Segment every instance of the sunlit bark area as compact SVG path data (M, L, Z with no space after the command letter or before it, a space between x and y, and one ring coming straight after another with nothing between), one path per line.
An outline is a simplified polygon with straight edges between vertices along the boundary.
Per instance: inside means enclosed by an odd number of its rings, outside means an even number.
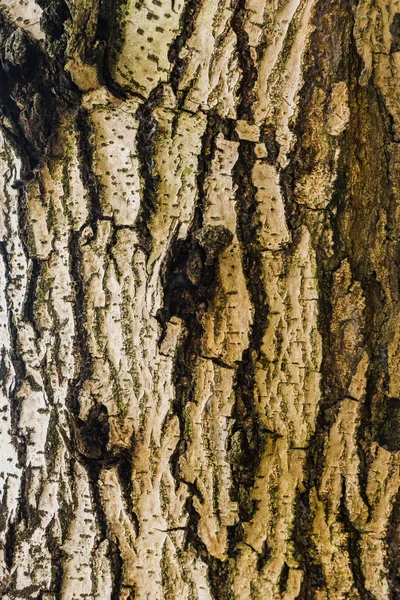
M6 600L391 600L400 599L400 243L400 0L0 0L0 595Z

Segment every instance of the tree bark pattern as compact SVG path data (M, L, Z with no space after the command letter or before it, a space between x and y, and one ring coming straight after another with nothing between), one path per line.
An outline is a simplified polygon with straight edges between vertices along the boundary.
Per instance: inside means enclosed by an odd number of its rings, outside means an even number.
M79 600L179 599L394 600L400 596L399 453L400 449L399 138L400 3L396 0L198 0L74 0L2 0L0 22L1 209L0 213L1 459L0 587L3 599Z

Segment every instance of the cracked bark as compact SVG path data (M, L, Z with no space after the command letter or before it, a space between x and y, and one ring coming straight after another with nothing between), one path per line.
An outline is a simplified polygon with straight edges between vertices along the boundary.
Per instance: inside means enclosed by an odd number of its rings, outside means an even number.
M7 0L0 5L0 333L1 347L0 592L5 600L253 599L310 600L397 600L400 592L400 421L399 174L399 8L397 0L281 0L122 1Z

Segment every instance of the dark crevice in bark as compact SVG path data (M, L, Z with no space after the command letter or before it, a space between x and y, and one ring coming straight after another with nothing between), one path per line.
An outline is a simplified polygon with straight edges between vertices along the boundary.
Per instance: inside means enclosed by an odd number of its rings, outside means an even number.
M267 540L264 540L262 547L262 549L260 553L256 553L258 554L257 565L257 569L260 573L262 571L270 559L272 555L272 549Z
M8 390L8 383L12 378L12 374L10 366L8 359L8 354L6 348L2 347L0 351L0 385L3 393L6 398ZM1 412L6 412L8 409L8 407L3 407Z
M35 0L36 2L42 9L40 24L41 29L53 40L62 40L60 49L65 50L65 42L63 39L65 29L64 25L67 20L71 18L71 15L67 3L63 0Z
M232 479L231 498L238 505L240 522L228 528L228 553L230 557L235 557L237 545L245 539L243 523L251 520L257 506L251 498L251 491L254 486L259 463L264 449L268 433L262 423L256 408L254 395L255 387L255 363L259 359L264 332L267 326L269 310L263 281L262 250L258 242L258 231L260 224L255 217L257 210L256 189L252 180L252 171L256 161L253 143L240 139L238 151L238 159L233 171L233 179L237 189L236 195L237 235L242 251L242 266L254 312L253 321L250 332L248 348L244 351L236 373L234 388L235 403L232 415L234 422L227 448L232 460ZM239 63L241 70L241 77L239 89L240 102L237 111L238 118L253 122L253 106L255 99L254 88L258 75L251 53L248 35L244 27L247 16L245 0L238 0L231 21L232 28L236 35ZM266 539L262 550L258 558L258 568L262 570L270 557L270 549Z
M59 418L57 410L54 406L51 409L50 414L46 436L45 448L44 450L47 468L50 473L53 471L56 465L57 451L59 446L60 440L58 432Z
M210 555L208 562L208 575L212 597L215 600L234 600L235 597L230 584L230 573L228 561L223 561Z
M248 35L244 27L246 16L246 0L237 0L236 7L231 20L231 26L237 37L237 45L239 62L242 73L240 83L239 92L240 102L238 106L237 113L238 118L253 121L253 107L255 99L254 87L258 77L258 73L251 54Z
M40 330L37 328L34 312L34 305L36 297L37 288L42 268L42 263L37 257L31 257L31 265L29 270L27 292L24 303L23 312L23 318L27 321L32 324L37 339L41 336Z
M56 103L60 102L64 105L73 109L77 107L81 94L79 90L72 80L70 74L65 68L67 60L66 54L68 38L68 24L72 21L68 2L64 0L35 0L41 6L42 10L40 21L40 25L46 36L45 41L46 58L50 75L50 80L55 92Z
M61 482L59 490L59 500L58 515L61 531L61 544L64 544L68 537L70 530L71 523L73 520L75 513L75 508L74 503L71 503L69 494L64 483ZM74 489L75 483L75 463L76 461L71 452L70 455L66 454L66 472L71 489ZM58 416L52 418L55 426L57 425L56 420ZM50 444L46 439L46 445L51 450ZM46 447L45 448L45 452L46 460L48 460L48 456L46 452ZM55 444L54 448L55 452L57 447ZM65 444L67 448L68 450L68 444ZM58 444L58 439L56 443Z
M4 41L0 47L0 111L2 130L12 146L18 150L24 165L22 176L27 177L29 172L38 167L48 152L50 131L53 123L55 106L48 79L49 75L46 68L45 58L38 44L28 33L6 21L4 15L0 15L0 29ZM45 97L48 102L44 111Z
M25 187L20 187L18 190L18 200L17 204L18 216L18 230L19 238L22 244L25 255L27 259L34 258L34 252L31 251L29 234L30 228L27 193ZM43 189L39 178L38 186L42 197ZM6 229L11 233L12 231L12 227L11 225Z
M271 165L276 165L277 161L280 151L280 145L277 140L277 131L274 125L265 123L260 129L260 141L264 143L266 148L267 154L266 162Z
M385 396L383 405L378 408L380 425L376 428L377 432L374 436L380 445L390 452L398 452L400 449L400 399ZM379 394L379 390L377 390L377 397Z
M360 596L364 600L376 600L378 599L365 588L365 575L363 574L361 560L361 550L359 542L361 537L359 530L353 525L346 502L346 481L345 477L342 477L342 491L339 512L339 518L343 524L348 540L348 553L350 565L350 568L352 572L354 584Z
M400 13L396 13L393 17L393 19L389 29L392 36L392 41L390 51L391 54L395 53L400 51Z
M365 398L360 409L360 424L357 433L357 448L360 461L360 468L358 474L358 479L361 498L368 510L369 518L371 515L371 507L367 492L368 477L373 458L371 451L371 414L372 400L376 395L379 385L379 373L374 365L374 359L372 359L372 365L368 370Z
M109 426L107 409L101 404L94 404L89 411L86 419L84 421L75 415L71 415L73 429L74 447L83 459L91 459L86 462L91 465L91 461L100 461L105 457L107 444L108 444L110 426Z
M115 61L123 46L124 36L124 24L125 26L124 10L127 4L127 0L100 0L99 7L99 12L96 35L97 39L105 42L104 52L102 56L102 76L107 87L114 96L121 99L125 99L131 95L143 98L142 94L132 93L119 84L113 79L110 67L112 62Z
M99 485L100 465L95 461L90 462L85 461L84 467L85 465L88 475L88 477L91 490L92 500L94 511L96 515L96 523L99 529L99 534L100 542L108 538L108 525L106 516L103 509Z
M109 541L110 547L110 555L109 553L111 571L112 579L112 583L111 600L120 600L123 583L123 561L118 544L113 541Z
M265 445L267 433L262 423L254 402L255 372L255 363L259 357L264 333L267 326L269 309L263 282L261 251L257 239L259 223L253 218L257 210L256 189L252 182L252 170L255 163L254 145L250 142L240 141L239 156L233 172L234 180L237 187L237 233L242 252L243 269L254 310L254 316L249 338L249 346L243 353L235 378L235 404L232 416L234 420L228 450L232 453L231 445L235 435L240 438L240 457L232 463L232 499L238 503L240 522L250 521L256 507L251 499L251 491L254 485L259 462ZM234 552L234 548L243 535L241 523L230 528L230 553Z
M202 138L201 151L198 158L197 191L198 197L191 224L186 240L177 240L178 231L172 241L160 275L163 286L164 297L163 308L158 311L157 318L163 329L159 343L161 343L166 333L166 324L172 316L176 315L188 321L192 320L199 335L202 333L201 318L211 300L210 295L215 277L215 264L210 266L214 267L211 273L208 268L207 286L201 279L206 259L205 252L193 238L193 234L200 231L203 225L203 212L205 200L204 187L205 178L210 169L215 152L215 141L221 126L220 118L213 113L209 113L207 121L207 126Z
M16 522L18 524L22 523L24 531L33 531L39 523L39 518L35 511L30 510L30 506L28 502L28 492L30 488L32 477L32 468L30 464L24 468L21 478L20 494ZM16 542L20 540L17 534ZM26 438L26 445L29 440Z
M192 233L199 230L203 227L203 214L206 204L205 184L206 178L210 175L213 161L217 150L217 138L219 134L222 134L226 140L235 141L239 140L236 130L236 121L228 118L222 118L215 110L210 110L207 114L207 125L202 140L201 150L198 157L198 173L196 181L197 185L198 201L194 213L193 223L191 229Z
M6 540L8 535L6 530L8 525L11 527L13 526L13 520L10 519L9 524L8 522L9 516L7 508L9 497L8 499L9 490L8 485L9 483L8 476L5 480L4 489L0 503L0 530L5 532L5 538ZM7 567L7 558L5 558L6 565Z
M1 242L0 240L0 255L3 261L5 274L5 278L8 285L10 282L10 267L7 250L7 242L2 240Z
M63 0L35 0L42 9L40 20L40 28L45 34L45 47L47 56L52 57L53 77L56 77L64 90L68 95L72 82L69 78L69 74L65 71L64 67L66 63L67 35L65 28L65 23L71 21L71 14L67 3Z
M222 226L207 226L189 234L185 240L176 240L171 249L170 262L163 276L164 298L164 308L158 312L158 318L163 326L171 317L176 316L182 319L188 323L188 329L195 327L202 333L202 317L211 305L218 282L217 277L217 260L220 253L232 242L233 236L229 230Z
M87 472L91 495L93 510L96 516L96 525L99 530L99 538L98 543L108 538L108 525L106 516L103 510L99 484L99 479L102 466L100 461L88 459L78 453L74 452L70 459L70 475L72 482L75 478L74 469L75 461L82 465ZM70 511L69 505L65 512L69 521L71 516Z
M232 240L232 235L222 226L203 228L204 182L215 152L215 140L220 128L218 119L211 115L202 142L202 151L199 158L198 175L197 179L198 199L191 227L185 240L176 239L172 242L168 257L161 274L164 292L164 307L158 313L157 317L163 327L175 315L183 319L187 325L187 335L182 341L178 349L175 363L174 380L176 388L176 404L177 414L182 416L183 407L193 398L192 380L196 361L201 354L202 316L211 304L217 283L216 272L218 255ZM178 451L179 455L184 452L184 447ZM176 455L172 460L176 460Z
M93 168L93 151L91 143L92 131L90 124L88 111L82 108L77 112L76 121L76 129L78 133L79 155L79 164L83 186L87 193L89 198L90 212L90 225L93 230L94 236L97 234L98 222L102 217L102 212L100 196L100 185Z
M284 594L287 590L287 585L290 571L289 567L286 562L285 562L282 568L282 569L279 580L279 590L280 594Z
M390 600L398 600L400 597L400 490L399 490L394 501L392 510L386 535L387 548L388 548L386 560L387 578L390 591Z
M182 480L180 470L180 457L185 454L189 440L188 433L188 425L185 418L185 407L195 400L194 383L197 359L200 353L201 325L195 321L181 341L176 352L173 376L173 382L175 390L175 399L172 406L172 413L178 416L180 427L180 439L170 458L170 464L171 472L176 482L176 488ZM205 546L198 536L197 527L199 518L197 512L193 506L192 498L190 496L185 506L188 516L188 522L186 530L186 544L191 543L198 553L202 553L206 558L208 554ZM191 496L198 493L195 485L186 482L191 490Z
M214 600L235 600L231 586L229 568L227 561L222 561L210 554L198 534L199 516L193 505L193 498L197 496L201 499L201 495L195 484L188 484L190 493L185 506L189 516L185 539L185 546L191 545L208 567L208 577L211 595Z
M69 243L69 254L71 258L70 263L71 280L75 282L75 294L74 311L75 325L74 352L77 362L77 376L70 382L69 391L67 399L67 406L73 415L77 415L79 411L79 395L80 389L84 381L90 377L92 370L92 365L91 356L88 345L88 337L85 325L86 321L85 308L85 284L82 274L82 258L79 243L80 236L78 232L71 232Z
M212 301L213 293L215 289L216 261L218 255L231 240L224 227L210 227L203 231L203 212L205 204L205 198L204 185L206 177L210 170L216 148L215 144L217 135L223 127L221 119L212 111L208 116L206 129L203 135L201 151L198 158L197 179L197 202L194 210L192 222L186 239L180 240L175 236L171 243L168 254L161 271L161 277L164 293L164 306L158 313L157 317L163 327L170 318L175 315L190 322L194 320L194 324L202 332L201 321L202 315ZM218 231L221 235L220 243L218 239Z
M140 523L136 513L133 501L132 469L133 462L134 444L133 437L132 439L132 444L131 448L119 449L118 456L118 474L127 512L134 527L136 536L139 536L140 532Z
M139 234L139 238L141 246L147 255L151 252L151 236L148 225L156 209L157 199L157 190L159 183L159 179L154 172L154 161L155 145L158 133L158 123L154 116L153 111L160 101L160 96L161 88L156 88L150 95L149 99L140 106L136 114L139 124L136 139L136 145L139 164L139 170L142 183L141 203L140 208L135 224Z
M306 492L297 491L295 506L295 511L292 537L295 549L295 556L304 574L302 581L300 592L296 600L312 600L315 596L315 590L323 589L325 582L322 567L320 563L314 558L316 554L316 547L310 535L310 531L312 527L312 516L309 496L311 487L311 485ZM315 472L313 473L309 464L306 464L307 473L309 473L310 480L314 480ZM310 440L310 447L313 447L313 440ZM307 480L305 483L309 485Z
M45 532L46 544L51 557L51 577L50 590L58 597L60 597L62 584L63 566L64 551L60 548L59 541L54 535L52 530L54 527L54 516L52 520L47 526Z
M198 196L197 204L195 208L193 222L191 229L193 231L199 230L203 225L203 212L206 201L204 185L207 177L211 172L211 167L215 156L216 148L216 140L218 135L221 131L223 126L222 121L218 114L211 110L207 115L207 124L202 138L201 151L198 157L198 171L196 184Z
M181 91L178 95L179 83L184 73L186 65L186 61L179 57L180 52L186 45L193 33L195 28L196 18L200 11L202 4L202 0L186 0L180 19L180 33L175 39L171 45L168 52L168 59L173 65L169 78L169 82L174 92L178 97L180 101L180 106L182 106L186 93Z
M16 527L17 525L15 521L9 523L5 533L4 552L4 558L6 567L8 571L11 571L13 564L14 551L16 540Z
M173 381L175 392L175 398L172 405L173 414L178 416L180 427L180 439L175 449L170 458L171 472L176 482L177 488L181 479L179 461L180 463L180 457L186 453L188 441L188 435L184 412L185 408L191 402L195 401L194 386L195 371L197 364L197 359L200 353L201 327L199 323L194 322L191 327L181 341L176 352L173 376Z
M19 187L26 181L33 179L36 173L45 163L50 153L51 141L57 130L58 113L59 107L75 108L80 98L79 92L64 69L64 49L57 50L58 46L46 44L48 53L43 52L38 41L33 38L28 32L8 21L4 14L0 14L0 29L2 36L2 42L0 46L0 122L3 133L20 155L23 166L21 174L21 181L14 182L14 187ZM46 26L47 7L42 15L43 25ZM43 0L40 4L52 5ZM57 4L64 5L63 1L59 0ZM56 27L56 18L52 22Z

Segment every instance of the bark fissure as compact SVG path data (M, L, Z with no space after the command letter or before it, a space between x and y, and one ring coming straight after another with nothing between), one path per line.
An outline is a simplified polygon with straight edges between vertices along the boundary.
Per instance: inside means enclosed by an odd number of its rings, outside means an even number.
M354 584L360 595L360 596L366 600L376 600L376 597L367 590L365 586L365 577L364 577L360 562L360 549L359 545L360 533L354 525L352 524L346 504L346 483L344 477L342 480L342 491L339 515L345 527L345 531L348 537L348 543L349 555L351 562L351 568L354 578Z
M232 473L233 484L232 493L234 500L238 502L241 520L238 531L242 529L242 522L251 520L254 509L249 495L254 484L260 458L264 447L267 434L254 407L254 363L259 357L261 343L268 315L268 304L262 281L260 250L255 243L258 225L253 225L253 216L256 208L255 189L250 176L251 168L255 162L255 158L253 144L243 140L239 147L239 159L235 167L235 174L237 185L238 237L243 249L243 267L254 310L252 327L248 347L244 352L236 373L235 395L236 399L233 415L235 420L232 433L240 432L243 445L241 449L240 464L233 466ZM232 539L236 545L238 533L233 529Z

